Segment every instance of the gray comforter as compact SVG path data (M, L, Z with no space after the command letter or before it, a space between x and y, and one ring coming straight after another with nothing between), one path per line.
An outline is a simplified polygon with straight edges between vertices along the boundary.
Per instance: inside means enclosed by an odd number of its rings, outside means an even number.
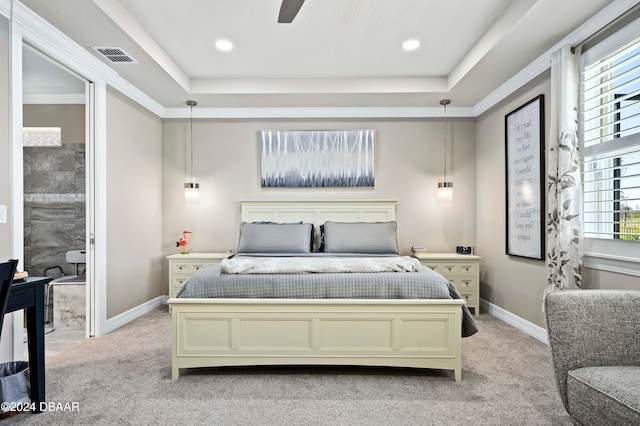
M460 297L454 286L441 275L424 266L417 272L343 273L264 274L225 274L220 272L220 264L201 271L188 280L178 294L178 298L271 298L336 299L459 299ZM462 336L467 337L476 333L478 329L467 307L463 306Z

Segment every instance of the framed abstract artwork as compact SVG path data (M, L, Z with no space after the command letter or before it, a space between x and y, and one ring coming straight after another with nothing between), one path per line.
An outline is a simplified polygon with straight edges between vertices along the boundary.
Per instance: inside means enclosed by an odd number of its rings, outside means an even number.
M374 162L375 130L365 129L363 130L302 130L265 130L260 132L261 156L261 187L374 187Z

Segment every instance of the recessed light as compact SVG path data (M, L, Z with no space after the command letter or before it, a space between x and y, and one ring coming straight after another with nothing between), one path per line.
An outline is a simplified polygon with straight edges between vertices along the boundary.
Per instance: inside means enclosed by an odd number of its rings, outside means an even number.
M417 49L420 45L420 41L416 39L409 39L405 41L404 41L402 45L402 48L407 51L412 51Z
M220 39L215 42L215 44L216 48L221 51L227 52L232 50L233 48L233 44L231 41L224 39Z

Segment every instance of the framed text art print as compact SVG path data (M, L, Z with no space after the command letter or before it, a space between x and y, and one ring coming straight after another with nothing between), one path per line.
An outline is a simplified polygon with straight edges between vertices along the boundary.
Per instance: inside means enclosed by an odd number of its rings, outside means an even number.
M374 187L374 152L375 130L365 129L363 130L297 131L267 130L261 131L261 187Z
M544 181L544 95L540 95L505 116L506 182L506 254L542 260L544 259L545 232L544 221L544 198L545 190Z

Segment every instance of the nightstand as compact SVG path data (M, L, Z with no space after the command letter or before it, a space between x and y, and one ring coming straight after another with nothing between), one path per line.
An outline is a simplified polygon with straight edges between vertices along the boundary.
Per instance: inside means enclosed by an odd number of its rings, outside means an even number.
M167 257L169 264L169 277L168 290L169 298L174 298L187 280L201 270L212 266L229 257L232 253L189 253L187 254L174 254Z
M462 298L466 300L468 307L474 309L474 314L479 316L479 263L482 257L474 255L463 255L452 253L417 253L413 256L418 258L422 264L440 273L452 283L460 294Z

